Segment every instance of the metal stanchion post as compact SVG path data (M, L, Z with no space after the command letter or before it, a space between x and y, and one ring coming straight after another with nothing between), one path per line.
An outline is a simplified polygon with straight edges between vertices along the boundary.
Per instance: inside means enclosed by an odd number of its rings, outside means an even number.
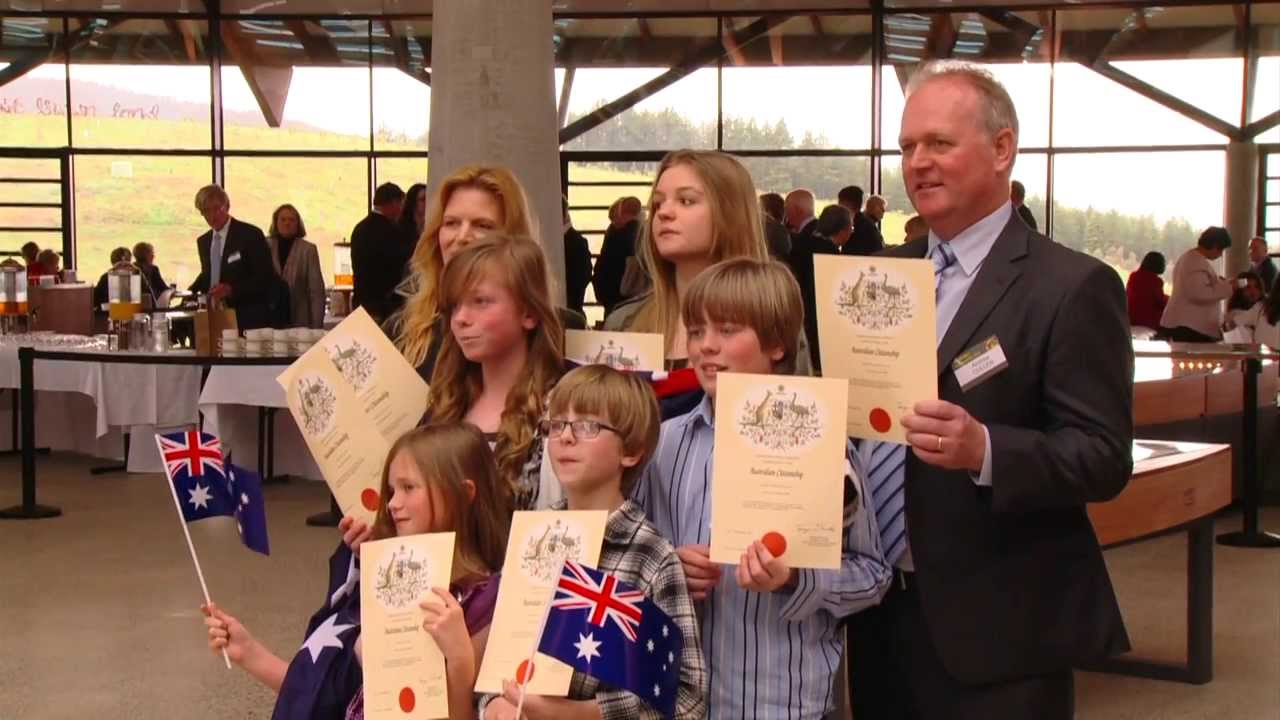
M38 519L54 517L61 515L61 509L57 507L39 505L36 501L35 447L34 370L34 348L22 347L18 351L20 375L21 435L22 457L22 504L0 510L0 519Z

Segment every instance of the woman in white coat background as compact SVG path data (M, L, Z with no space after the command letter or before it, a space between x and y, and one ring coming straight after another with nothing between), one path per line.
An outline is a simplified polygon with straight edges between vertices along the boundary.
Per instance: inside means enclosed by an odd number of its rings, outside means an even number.
M274 211L267 239L273 264L278 276L282 278L289 288L290 310L290 326L295 327L323 328L325 301L325 287L317 247L305 239L305 226L296 208L289 204L283 204Z

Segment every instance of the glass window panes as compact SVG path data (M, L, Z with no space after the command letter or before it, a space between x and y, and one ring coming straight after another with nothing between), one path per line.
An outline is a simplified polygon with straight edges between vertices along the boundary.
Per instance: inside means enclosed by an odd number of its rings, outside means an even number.
M226 159L226 188L232 200L232 215L269 232L272 214L279 205L289 203L297 209L307 230L306 239L318 247L323 275L328 283L332 281L333 244L350 237L351 229L368 214L367 163L366 158L232 157Z
M0 74L25 69L25 73L0 86L0 145L11 147L38 147L65 146L67 142L65 70L61 39L63 24L61 19L6 17L0 25Z
M226 144L229 149L271 150L369 150L370 142L369 22L365 21L242 20L225 23L223 35L229 55L222 68L223 110Z
M1170 265L1184 252L1194 246L1199 233L1208 225L1222 225L1225 153L1220 151L1187 151L1179 152L1061 154L1054 159L1054 198L1053 239L1063 244L1101 258L1126 277L1136 267L1145 253L1153 250L1163 252Z
M376 158L375 165L376 178L374 186L387 182L394 182L407 192L410 186L416 183L427 183L429 164L427 157L383 157Z
M0 230L0 251L16 253L26 242L33 241L41 247L51 247L58 251L62 250L60 161L54 158L0 157L0 203L39 203L59 206L52 208L22 208L0 207L0 228L14 228Z
M121 19L115 18L79 18L69 20L70 84L73 146L102 148L209 149L211 145L210 126L210 75L207 53L207 23L202 20Z
M1171 95L1235 126L1239 122L1243 64L1234 54L1232 8L1215 8L1082 9L1056 12L1056 30L1061 51L1054 73L1054 146L1168 145L1225 143L1225 136L1158 100L1161 94Z
M563 145L564 150L655 150L681 148L714 148L716 141L716 72L714 68L705 68L693 72ZM565 126L667 72L666 68L635 68L603 69L576 69L570 93ZM556 70L556 93L560 97L565 75L564 70Z
M94 282L109 266L110 250L122 246L132 248L138 241L150 242L156 248L156 263L166 281L185 289L199 275L199 263L195 248L195 238L209 229L194 206L195 192L211 181L211 164L209 158L141 155L86 155L75 158L76 227L79 276L86 282Z
M722 81L724 144L725 149L865 149L871 147L871 114L870 110L872 22L870 16L826 16L809 15L794 17L772 28L768 33L740 46L731 45L723 62ZM725 19L725 35L751 27L750 19ZM805 106L805 112L797 112L797 106Z
M827 157L739 157L751 174L758 194L774 192L784 195L795 188L807 188L815 194L815 211L819 214L824 206L835 203L839 189L848 185L859 185L867 191L870 187L870 157Z
M428 134L430 114L430 21L423 19L405 20L378 20L373 23L372 105L375 151L424 150L428 149Z
M1252 83L1252 109L1249 120L1253 122L1280 111L1280 3L1253 3L1250 8L1252 31L1251 36L1254 40L1253 56L1257 62L1257 73ZM1262 133L1255 141L1262 143L1280 143L1280 124Z

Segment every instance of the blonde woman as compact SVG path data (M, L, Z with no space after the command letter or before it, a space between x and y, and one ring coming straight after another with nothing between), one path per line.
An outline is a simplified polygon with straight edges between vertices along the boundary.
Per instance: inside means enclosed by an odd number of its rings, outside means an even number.
M397 346L405 357L425 379L430 380L443 336L447 331L447 319L439 315L439 286L444 267L460 250L481 237L498 232L504 235L534 237L529 205L525 192L511 170L498 166L471 165L462 167L444 179L428 207L424 230L410 260L409 298L402 310L391 319L390 328Z
M605 330L663 333L666 343L668 363L674 367L683 366L687 360L685 333L679 309L686 289L703 269L723 260L743 257L765 262L768 257L754 184L747 170L733 156L715 151L681 150L669 153L660 164L651 193L649 213L641 232L636 254L652 281L652 291L617 307L605 322ZM807 345L799 355L797 374L810 374Z
M273 213L267 239L273 265L276 273L288 285L290 301L290 327L323 328L325 296L325 286L317 247L306 239L306 228L298 210L292 204L282 204Z

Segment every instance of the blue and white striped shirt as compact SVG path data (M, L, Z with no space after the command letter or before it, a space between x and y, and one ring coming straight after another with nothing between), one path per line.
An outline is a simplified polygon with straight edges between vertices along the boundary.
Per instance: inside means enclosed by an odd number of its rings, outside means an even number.
M737 586L733 567L723 565L720 583L704 601L695 604L700 616L700 632L709 679L708 718L744 719L819 718L834 708L832 686L843 652L843 634L838 627L839 619L878 602L892 577L884 560L874 513L862 508L864 477L861 462L850 443L847 447L846 488L842 566L839 570L799 570L796 588L768 593L748 591ZM663 423L657 451L632 492L650 521L673 545L708 544L714 431L711 399L705 397L696 409Z

